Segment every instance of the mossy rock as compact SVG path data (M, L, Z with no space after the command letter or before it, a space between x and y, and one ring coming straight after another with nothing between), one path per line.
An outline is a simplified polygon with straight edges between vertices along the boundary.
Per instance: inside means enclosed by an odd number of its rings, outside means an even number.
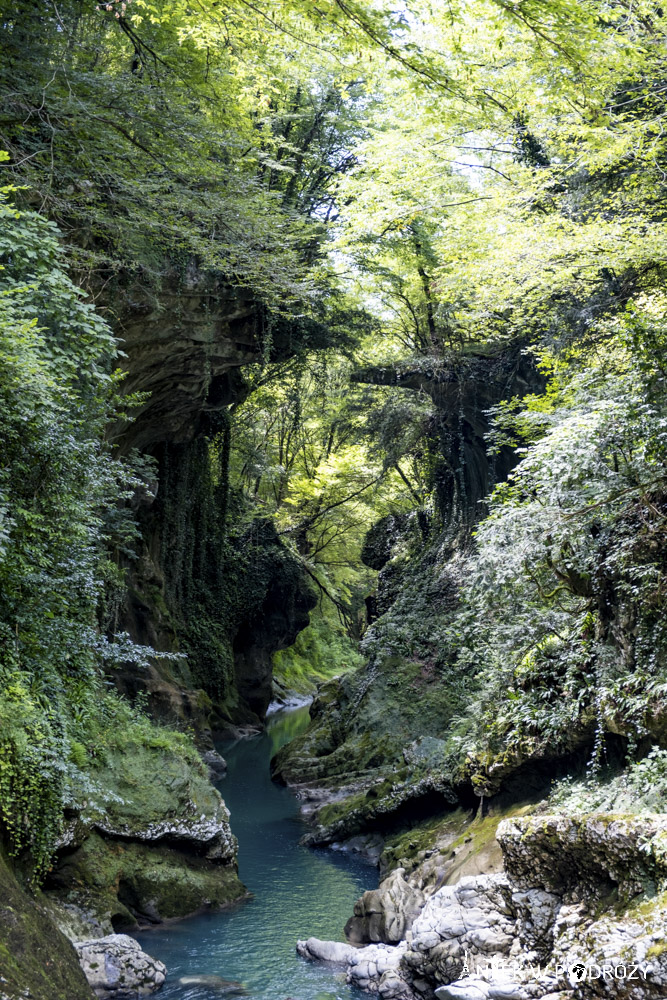
M50 877L48 885L60 901L74 902L94 912L101 920L110 921L115 930L129 930L138 926L189 915L204 907L218 908L234 902L247 894L234 868L183 852L164 844L145 844L107 839L93 832L79 848L64 858Z
M452 812L429 819L387 837L384 850L380 859L381 875L386 875L398 867L404 867L408 873L416 867L427 852L439 849L442 844L449 846L459 837L463 836L471 821L470 814L461 809L457 809Z
M218 791L211 784L197 752L180 733L146 729L144 743L133 740L107 753L90 775L99 791L91 793L73 822L71 834L62 847L45 886L54 892L60 902L74 903L93 912L99 920L117 931L190 914L206 906L224 906L246 894L235 869L236 843L228 824L229 814Z
M503 871L503 856L496 834L500 822L506 818L526 816L536 808L533 803L518 803L505 807L492 807L488 814L482 817L460 808L421 822L387 838L380 862L382 878L400 866L410 873L419 868L426 883L437 881L437 885L452 884L469 875L488 874Z
M459 705L432 664L390 655L370 670L356 671L323 686L311 709L312 723L308 730L281 750L274 760L274 775L290 784L314 781L329 784L336 781L346 784L369 776L369 772L377 771L377 780L405 766L404 750L416 740L426 738L439 740Z
M151 746L131 743L121 751L107 754L105 760L92 771L92 776L102 793L97 802L93 795L82 815L84 821L93 822L102 816L105 826L121 828L129 832L141 830L168 817L186 817L190 815L214 815L221 810L220 795L211 784L199 757L188 749L181 754L173 751L172 734L156 730L155 745Z
M40 904L40 896L34 897L20 885L4 856L0 852L0 995L15 1000L23 1000L27 995L33 1000L92 1000L92 993L81 970L76 953L68 939L60 932Z

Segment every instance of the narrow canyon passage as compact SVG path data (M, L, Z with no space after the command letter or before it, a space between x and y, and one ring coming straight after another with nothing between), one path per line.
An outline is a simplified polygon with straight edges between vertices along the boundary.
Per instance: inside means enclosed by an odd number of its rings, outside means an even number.
M226 995L220 989L202 985L179 985L180 977L211 975L242 982L253 1000L350 1000L364 996L341 980L340 970L302 961L294 952L297 939L314 935L324 939L343 939L342 928L352 912L354 900L365 890L377 886L377 870L354 854L310 850L297 843L303 832L297 799L289 790L270 781L269 761L277 749L308 725L308 707L274 714L262 736L220 747L228 763L228 774L218 785L231 812L231 826L239 842L239 874L254 897L228 910L205 914L137 936L143 948L166 963L170 975L159 996L165 1000L210 1000Z

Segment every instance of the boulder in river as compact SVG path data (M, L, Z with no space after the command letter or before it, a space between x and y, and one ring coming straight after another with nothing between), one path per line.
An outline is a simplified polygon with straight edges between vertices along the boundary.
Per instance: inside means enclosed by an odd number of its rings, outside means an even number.
M216 975L206 974L199 974L195 975L187 975L182 977L178 980L178 984L182 986L202 986L208 989L217 991L227 996L243 996L247 995L247 991L243 984L237 981L225 979Z
M217 750L211 748L206 750L202 754L202 760L208 771L209 779L213 782L219 781L225 776L227 769L227 763Z
M377 942L396 944L403 939L424 906L426 898L423 892L406 881L404 868L397 868L387 878L382 881L377 889L366 891L354 905L354 916L349 919L345 927L345 935L352 944L361 944Z
M166 977L166 968L163 963L144 952L136 940L124 934L113 934L103 937L74 943L82 969L95 995L101 998L137 997L152 993L161 987Z
M352 946L341 942L321 940L313 936L304 941L297 941L296 950L301 957L313 960L344 964L349 964L358 950Z

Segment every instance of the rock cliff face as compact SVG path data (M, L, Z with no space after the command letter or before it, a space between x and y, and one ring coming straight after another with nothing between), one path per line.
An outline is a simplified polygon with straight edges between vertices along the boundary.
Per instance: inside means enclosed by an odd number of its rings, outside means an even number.
M403 915L410 923L403 940L395 944L374 944L361 949L312 939L298 943L297 949L304 957L345 964L349 982L389 1000L436 996L439 1000L592 1000L596 997L641 1000L664 998L667 985L667 892L667 820L663 814L643 818L597 814L584 817L540 816L502 821L497 834L505 863L505 872L465 877L455 884L427 890L420 914L414 916L414 895L405 892ZM393 902L399 898L394 884Z
M124 452L134 447L144 451L165 441L180 442L191 441L208 428L207 415L217 413L243 393L243 379L238 377L238 368L257 359L262 349L263 308L248 292L230 286L218 277L201 273L191 264L183 275L174 273L164 278L159 292L142 283L126 289L113 321L124 355L121 366L127 372L123 387L126 393L144 393L148 396L129 425L115 427L114 434Z
M523 354L521 343L494 353L470 353L453 355L440 359L426 359L418 366L376 367L359 370L351 376L357 382L423 391L433 399L436 414L430 429L434 445L434 483L439 511L445 524L456 528L472 524L483 515L479 505L495 484L504 480L517 460L512 448L503 445L496 455L489 452L487 436L490 429L489 410L502 401L536 391L543 383L531 359Z
M161 278L159 288L143 281L118 289L111 300L103 290L100 297L124 355L120 367L127 373L122 387L125 393L143 393L147 397L138 410L134 410L132 423L114 427L112 433L122 453L134 447L145 452L164 442L184 443L211 432L230 403L239 402L248 391L241 373L242 366L262 360L283 361L299 350L330 345L331 333L317 321L301 317L292 319L276 316L248 290L227 282L219 272L204 272L191 259L182 270L171 269Z
M293 556L282 544L271 521L255 521L243 529L227 528L216 518L217 491L211 487L203 460L199 479L185 461L173 462L164 457L160 465L162 494L155 500L156 510L141 516L143 553L137 565L130 570L130 584L120 618L123 627L137 640L158 650L183 653L187 657L179 661L156 661L141 669L133 665L114 671L113 678L119 688L131 697L144 691L152 715L167 722L191 726L205 743L211 730L223 735L239 725L260 726L272 696L272 653L293 644L300 630L306 627L316 599L309 580ZM172 446L166 453L170 459L206 445L202 441L186 446ZM169 488L179 483L192 483L192 491Z
M189 659L179 665L157 662L141 671L129 666L114 672L115 684L130 697L143 690L151 711L157 717L193 727L205 737L210 728L225 730L232 724L261 724L271 697L272 653L291 644L308 622L308 610L315 604L310 583L267 522L240 528L245 519L241 498L230 495L227 466L230 446L229 405L242 401L248 390L240 369L263 357L274 360L290 357L298 348L315 345L327 335L314 321L276 319L248 292L231 286L217 276L202 273L191 263L184 273L167 276L158 292L141 283L125 289L114 312L114 327L122 341L125 392L146 394L131 423L115 426L111 432L121 455L136 449L154 464L146 472L146 489L137 491L134 504L141 531L136 558L126 563L130 589L121 606L114 607L109 626L161 651L183 651Z

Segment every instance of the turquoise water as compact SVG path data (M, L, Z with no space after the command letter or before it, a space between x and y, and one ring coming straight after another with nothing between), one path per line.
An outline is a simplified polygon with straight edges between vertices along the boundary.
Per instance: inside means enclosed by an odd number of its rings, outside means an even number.
M344 941L342 929L352 912L354 900L365 890L377 886L377 870L354 855L305 849L297 844L304 831L295 795L270 781L269 761L278 748L306 727L309 711L305 708L277 714L271 718L266 734L219 748L228 762L228 774L218 785L231 813L231 826L239 842L239 875L254 897L226 911L208 913L136 935L143 948L164 962L170 975L158 996L164 1000L220 1000L221 992L210 988L177 985L179 976L210 974L242 982L252 1000L368 1000L366 995L346 985L339 969L301 960L294 951L297 939L311 936Z

